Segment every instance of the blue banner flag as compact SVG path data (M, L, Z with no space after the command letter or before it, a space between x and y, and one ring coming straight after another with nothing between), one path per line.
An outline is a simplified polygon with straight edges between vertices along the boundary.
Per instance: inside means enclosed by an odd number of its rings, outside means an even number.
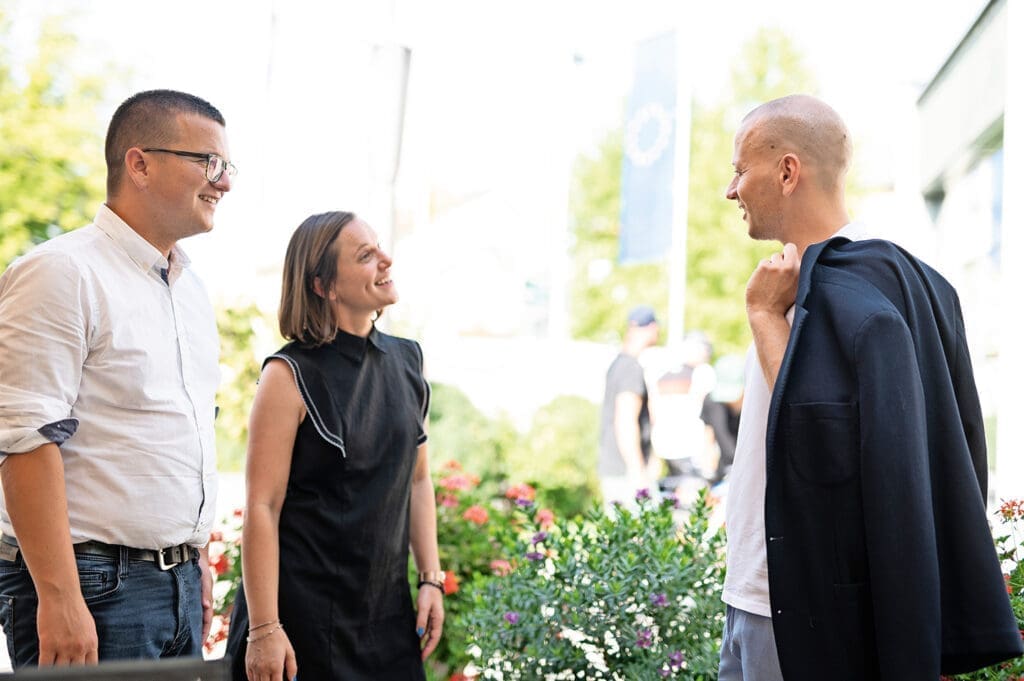
M625 264L651 261L667 257L671 248L672 235L676 105L676 34L670 31L637 44L635 56L634 82L627 106L621 188L620 250L619 261Z

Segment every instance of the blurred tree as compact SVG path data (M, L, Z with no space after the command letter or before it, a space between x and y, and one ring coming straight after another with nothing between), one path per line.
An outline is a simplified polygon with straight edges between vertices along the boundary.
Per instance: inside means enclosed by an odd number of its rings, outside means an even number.
M777 248L774 244L750 241L735 205L723 197L732 175L733 136L743 114L762 102L793 92L815 93L817 89L810 71L786 34L776 29L761 29L744 45L732 71L731 90L726 102L707 107L695 102L692 123L685 329L705 331L718 352L742 352L749 341L743 295L746 282L758 260ZM605 342L619 338L627 308L642 301L667 314L668 277L667 262L627 266L617 265L622 147L622 131L610 133L594 157L582 157L575 167L571 208L574 239L574 271L571 293L574 337Z
M9 0L0 0L0 271L15 257L34 245L60 233L87 223L104 197L105 174L102 129L97 116L97 105L102 101L103 81L99 76L84 75L76 63L77 39L66 30L60 16L43 20L34 53L21 64L15 64L9 48L13 5Z
M508 471L507 465L509 453L516 445L519 435L511 421L506 417L490 418L473 405L468 396L456 387L440 383L432 383L428 434L431 459L435 464L449 460L457 461L467 470L479 476L486 481L501 483L507 479Z
M280 343L275 331L276 327L254 303L238 307L219 307L216 312L221 348L220 361L221 381L217 396L218 415L215 423L218 460L218 469L222 472L237 472L243 469L248 438L248 419L260 372L265 346L277 347Z
M792 93L818 94L814 78L786 34L778 29L761 29L742 47L740 57L732 70L730 103L711 107L695 106L691 142L690 194L687 243L687 281L685 325L688 330L703 330L714 344L716 353L744 351L750 339L745 310L744 293L747 280L760 259L780 248L775 242L759 242L750 239L735 203L725 199L725 191L732 178L733 137L744 115L759 104Z
M608 134L594 156L582 156L575 164L571 202L574 276L571 283L572 335L576 338L612 343L617 343L625 324L627 309L638 304L647 304L664 313L668 304L668 271L663 263L653 263L622 265L618 264L621 179L623 155L623 131L615 130Z
M570 517L583 514L590 509L599 491L597 475L597 445L599 434L599 413L597 405L581 397L561 395L537 410L533 417L530 429L510 455L509 462L510 479L527 481L538 489L538 504L554 509L560 517Z

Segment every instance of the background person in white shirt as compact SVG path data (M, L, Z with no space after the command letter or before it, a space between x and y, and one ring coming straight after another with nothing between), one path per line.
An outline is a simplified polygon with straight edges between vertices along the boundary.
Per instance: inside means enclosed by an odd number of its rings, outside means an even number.
M107 197L92 224L46 242L13 263L0 278L0 478L4 494L0 510L0 614L13 666L93 663L106 659L200 655L212 612L211 583L205 552L216 502L214 431L219 345L212 306L177 241L212 229L217 203L230 188L233 173L222 114L208 102L186 93L158 90L138 93L121 104L112 118L106 139Z

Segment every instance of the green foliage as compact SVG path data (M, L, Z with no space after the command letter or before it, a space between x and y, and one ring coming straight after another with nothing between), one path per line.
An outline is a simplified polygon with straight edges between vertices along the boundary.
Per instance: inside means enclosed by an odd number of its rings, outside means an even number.
M511 480L528 482L542 489L540 502L564 516L576 516L589 508L598 490L596 471L596 451L598 439L598 407L585 399L572 396L560 396L538 409L527 433L519 433L507 417L490 418L478 410L464 393L452 386L432 383L429 429L431 458L435 461L455 461L466 469L480 472L482 486L493 490L504 486Z
M43 23L35 51L23 65L13 63L11 56L2 46L9 43L11 3L0 0L0 166L0 270L33 245L89 222L105 194L103 145L97 107L103 96L103 81L99 76L83 75L76 65L77 40L63 25L59 18L49 18Z
M220 366L222 375L217 397L218 415L215 423L219 470L225 472L236 472L243 468L248 438L248 419L261 369L262 357L256 357L255 350L256 340L261 335L269 335L272 326L264 315L254 303L243 307L222 307L217 310L217 322L221 346Z
M523 518L515 511L518 503L533 503L538 491L526 484L500 485L482 483L479 477L464 470L457 462L450 461L435 467L433 474L438 500L438 546L441 563L446 572L445 593L445 631L427 669L433 678L443 678L462 669L471 659L467 651L467 631L462 621L473 606L472 595L474 585L496 574L503 574L510 570L517 536L523 529ZM543 511L544 516L550 520L555 516L549 511ZM410 576L414 579L414 566L410 563Z
M725 102L707 106L695 103L693 111L687 246L687 284L685 328L705 331L719 352L742 352L749 341L743 295L747 279L761 257L778 248L776 244L753 242L748 236L735 204L723 198L732 174L733 135L743 114L762 102L793 92L815 93L817 87L802 58L783 31L762 28L743 48L731 75L732 91ZM631 266L617 266L622 152L622 131L615 131L604 141L595 157L583 157L577 162L572 187L572 227L575 239L572 291L573 337L606 342L617 339L628 307L644 301L663 313L667 311L668 275L666 262Z
M724 532L709 530L710 507L703 491L682 528L677 528L673 499L657 503L639 493L635 513L620 506L610 515L596 507L584 522L569 522L542 529L530 507L522 511L525 532L520 533L517 545L518 565L508 576L488 578L474 589L473 608L463 619L485 678L517 679L564 678L651 680L665 678L710 680L716 678L723 614L720 597L724 574Z
M516 445L519 436L512 422L506 418L490 418L477 409L463 392L452 386L439 383L431 383L431 402L428 428L431 457L436 461L455 460L470 470L481 471L486 478L501 481L507 477L507 464L509 453Z
M536 412L529 430L520 440L520 445L513 450L509 459L510 479L527 481L538 487L541 503L554 509L562 516L571 517L582 514L589 508L599 492L597 473L597 444L599 436L599 406L583 398L575 396L559 396Z
M600 146L595 156L583 156L575 164L571 197L574 275L571 285L572 335L577 338L613 343L618 341L629 308L642 302L664 312L668 306L668 272L663 263L621 265L617 264L623 148L623 131L617 130L610 133Z
M996 540L996 548L1002 564L1008 568L1005 578L1012 608L1022 637L1024 637L1024 500L1011 500L1003 503L997 514L1003 525L1003 530ZM1024 679L1024 657L1017 658L970 673L951 677L956 681L1000 681ZM951 681L946 677L942 677L942 681Z

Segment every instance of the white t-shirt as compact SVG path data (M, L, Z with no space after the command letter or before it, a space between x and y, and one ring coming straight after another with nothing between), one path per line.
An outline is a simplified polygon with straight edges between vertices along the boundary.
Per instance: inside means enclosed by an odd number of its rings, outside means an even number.
M748 349L745 367L745 389L733 466L728 479L728 494L726 503L727 559L727 570L722 599L731 607L770 618L770 609L764 517L766 474L766 430L771 397L753 342ZM855 222L848 224L834 234L854 240L866 238L864 226ZM791 325L795 310L791 307L785 316Z

